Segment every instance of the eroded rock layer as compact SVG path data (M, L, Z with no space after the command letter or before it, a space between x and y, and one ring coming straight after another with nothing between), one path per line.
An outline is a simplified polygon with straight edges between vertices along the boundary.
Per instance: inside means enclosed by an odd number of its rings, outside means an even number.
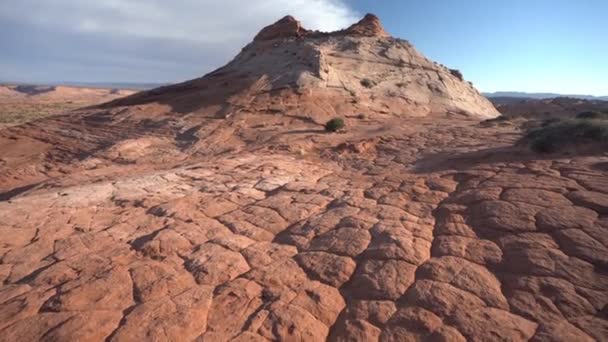
M608 269L608 156L538 156L511 146L522 133L512 124L481 126L475 116L433 115L406 118L387 109L387 113L349 103L337 103L332 90L295 93L291 88L269 90L271 82L222 84L236 70L233 64L203 79L138 95L112 104L0 131L0 340L5 341L166 341L405 341L410 340L467 341L602 341L607 339ZM345 116L346 132L325 134L321 123L340 112L342 107L359 109ZM319 51L295 40L284 43L303 54ZM362 44L379 44L375 37L359 37ZM338 44L331 35L326 44Z
M139 94L113 104L128 105L155 102L175 102L175 97L179 95L181 104L191 104L202 110L215 110L215 114L221 116L234 111L248 110L252 107L267 105L268 97L281 98L287 91L298 99L289 110L316 115L332 113L344 115L359 111L388 114L406 118L434 114L452 114L482 118L492 118L499 115L493 105L456 71L429 60L421 54L407 41L389 36L384 30L378 18L368 14L362 21L344 30L328 33L308 31L296 20L289 16L262 30L251 44L247 45L235 59L225 66L200 79ZM223 110L218 111L218 106L224 106ZM321 114L318 107L323 107Z

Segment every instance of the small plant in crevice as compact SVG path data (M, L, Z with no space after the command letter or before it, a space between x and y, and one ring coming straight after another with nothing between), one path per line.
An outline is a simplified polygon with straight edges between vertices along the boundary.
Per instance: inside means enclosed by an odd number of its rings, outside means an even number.
M460 70L454 69L449 69L450 73L454 76L458 78L460 81L464 81L464 79L463 75Z
M341 118L334 118L330 120L325 124L325 130L328 132L336 132L344 128L345 127L345 123L343 119Z
M360 81L360 82L363 87L369 88L373 88L375 86L375 82L367 78L365 78Z

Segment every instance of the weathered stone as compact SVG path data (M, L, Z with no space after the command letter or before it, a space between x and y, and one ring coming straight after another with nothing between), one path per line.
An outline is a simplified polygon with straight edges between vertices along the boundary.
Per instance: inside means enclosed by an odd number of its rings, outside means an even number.
M338 256L333 254L322 252L308 252L304 253L301 253L296 256L296 259L300 265L306 272L310 274L311 278L319 280L335 287L340 287L349 280L356 267L356 263L351 258Z
M361 262L357 268L348 287L354 298L361 299L374 299L381 300L385 299L396 300L401 296L414 281L416 267L411 264L404 261L396 260L373 260L369 259Z
M426 59L406 41L387 36L377 18L371 15L347 29L330 33L306 31L291 17L265 29L231 63L203 77L60 115L0 129L0 341L106 340L251 341L287 340L320 341L380 340L384 341L607 340L608 267L608 157L596 153L536 155L515 144L522 133L518 119L477 122L498 115L497 109L457 72ZM56 87L41 94L27 95L12 86L0 85L0 108L11 98L20 103L38 103L71 93L99 94L102 90ZM321 132L323 123L341 116L347 127L335 134Z
M209 243L199 247L195 253L188 257L188 261L186 265L187 269L192 273L199 284L208 285L218 285L233 279L249 270L249 266L246 260L240 253L232 251L215 244Z

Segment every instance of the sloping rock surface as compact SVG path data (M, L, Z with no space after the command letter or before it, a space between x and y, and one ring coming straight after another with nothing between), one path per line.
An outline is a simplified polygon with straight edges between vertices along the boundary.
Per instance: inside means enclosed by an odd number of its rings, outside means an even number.
M382 37L326 36L319 43L289 38L255 43L225 68L202 79L133 96L111 104L0 131L0 341L132 341L136 340L177 341L406 341L410 340L467 341L605 341L608 336L608 181L608 156L551 156L542 158L510 146L522 135L513 125L481 126L477 115L447 115L439 100L428 105L445 112L417 116L345 102L328 86L273 88L273 84L289 84L301 76L285 74L286 79L253 80L274 62L257 63L250 52L270 49L267 59L293 49L314 61L319 51L349 41L360 42L360 61L327 55L329 70L357 68L351 75L366 75L366 59L387 59L365 49L389 41ZM334 135L323 132L324 119L342 113L348 130ZM405 43L395 40L385 53L412 53L412 60L420 61ZM446 70L433 73L457 84ZM328 83L315 75L310 84ZM236 73L243 74L242 82L234 82Z
M179 108L188 104L200 110L211 111L216 115L223 116L236 111L244 111L268 105L269 99L284 99L287 93L295 98L285 102L296 107L282 109L288 112L296 110L311 113L319 112L318 106L323 108L324 120L330 114L345 115L360 111L408 117L450 113L454 115L483 118L492 118L499 115L494 106L457 72L424 57L409 42L389 36L376 16L370 14L359 22L344 30L328 33L305 30L295 18L288 16L265 28L230 63L202 78L148 92L144 92L113 103L113 105L129 105L156 102L176 102L179 96Z

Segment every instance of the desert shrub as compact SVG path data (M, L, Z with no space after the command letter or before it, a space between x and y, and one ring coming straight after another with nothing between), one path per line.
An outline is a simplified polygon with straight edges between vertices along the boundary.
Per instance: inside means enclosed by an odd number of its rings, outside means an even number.
M511 118L503 115L501 115L495 118L485 120L480 123L482 125L480 126L488 127L493 125L507 122L511 120Z
M576 118L581 119L608 119L608 112L592 111L585 111L576 115Z
M608 146L608 121L600 120L578 119L554 121L553 122L532 130L525 135L521 142L530 146L533 151L539 153L553 153L562 151L579 147L584 147L590 149L600 149L605 150Z
M559 118L548 118L550 119L546 119L541 122L541 127L546 127L550 125L554 124L561 121Z
M325 124L325 130L328 132L335 132L345 127L345 123L343 119L341 118L334 118L330 120Z
M460 70L454 69L449 69L450 73L454 76L458 78L460 81L464 81L464 79L463 75Z
M371 80L367 78L365 78L360 81L361 85L367 88L371 88L375 86L375 83Z

